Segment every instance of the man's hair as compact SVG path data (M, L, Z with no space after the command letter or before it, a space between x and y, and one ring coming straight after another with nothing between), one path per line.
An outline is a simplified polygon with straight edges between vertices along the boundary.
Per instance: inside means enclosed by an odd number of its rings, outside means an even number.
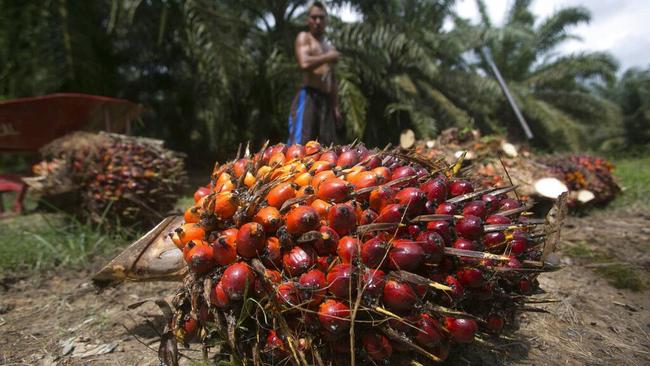
M314 1L308 6L307 10L308 8L307 14L309 14L314 7L317 7L327 14L327 10L324 4L320 1Z

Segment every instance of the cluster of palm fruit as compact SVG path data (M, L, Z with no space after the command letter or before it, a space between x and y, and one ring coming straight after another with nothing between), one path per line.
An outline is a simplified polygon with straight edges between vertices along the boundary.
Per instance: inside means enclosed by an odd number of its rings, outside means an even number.
M120 224L149 223L157 220L171 209L179 196L179 192L186 183L187 179L182 156L170 150L164 148L161 141L107 133L95 134L78 132L54 141L41 150L47 160L35 166L34 172L46 178L46 185L51 186L60 192L61 185L81 196L81 214L98 223ZM48 187L44 187L43 192L48 193Z
M542 221L527 217L525 203L507 196L515 187L493 188L476 191L470 182L454 175L460 167L433 161L404 150L369 150L361 144L325 147L314 141L303 145L275 145L215 167L210 184L196 191L194 205L185 211L185 223L168 235L183 253L190 271L172 302L174 310L166 335L185 344L193 339L201 342L207 358L208 348L220 345L214 362L226 359L239 363L266 364L388 364L414 361L427 363L446 360L452 345L498 334L514 320L515 313L539 287L535 276L547 269L541 260L543 243ZM163 341L159 355L166 361L175 354L176 342Z
M549 167L552 173L556 175L565 182L571 191L587 190L593 193L594 197L592 203L597 204L601 204L611 201L621 190L616 181L612 173L614 166L610 162L603 158L597 156L583 155L566 155L562 156L554 156L541 159L543 164Z

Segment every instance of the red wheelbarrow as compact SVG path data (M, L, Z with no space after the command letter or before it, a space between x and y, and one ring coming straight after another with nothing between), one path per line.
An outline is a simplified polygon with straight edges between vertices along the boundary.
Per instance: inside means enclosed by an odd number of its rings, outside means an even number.
M131 121L139 117L143 111L143 107L127 100L91 95L67 93L60 93L42 96L17 99L0 102L0 152L36 151L48 143L71 132L79 130L116 132L130 134ZM15 213L21 213L23 206L23 201L26 191L26 185L18 174L0 174L0 216L3 212L2 194L6 192L16 192L16 198L12 208Z

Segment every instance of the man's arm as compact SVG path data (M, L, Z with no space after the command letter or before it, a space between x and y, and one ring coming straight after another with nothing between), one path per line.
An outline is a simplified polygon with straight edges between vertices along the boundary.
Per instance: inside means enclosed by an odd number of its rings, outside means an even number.
M298 36L295 43L295 53L298 64L301 70L306 71L312 70L324 64L338 60L340 57L340 53L332 49L320 55L309 55L309 35L302 31Z

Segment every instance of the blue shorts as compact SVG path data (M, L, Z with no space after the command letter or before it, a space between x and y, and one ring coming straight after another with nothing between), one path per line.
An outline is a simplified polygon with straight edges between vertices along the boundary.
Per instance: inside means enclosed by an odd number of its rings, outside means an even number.
M330 95L314 88L308 87L301 87L292 104L291 111L288 122L289 128L289 136L287 144L304 144L311 140L317 140L323 145L328 145L336 142L336 127L332 105L332 99Z

